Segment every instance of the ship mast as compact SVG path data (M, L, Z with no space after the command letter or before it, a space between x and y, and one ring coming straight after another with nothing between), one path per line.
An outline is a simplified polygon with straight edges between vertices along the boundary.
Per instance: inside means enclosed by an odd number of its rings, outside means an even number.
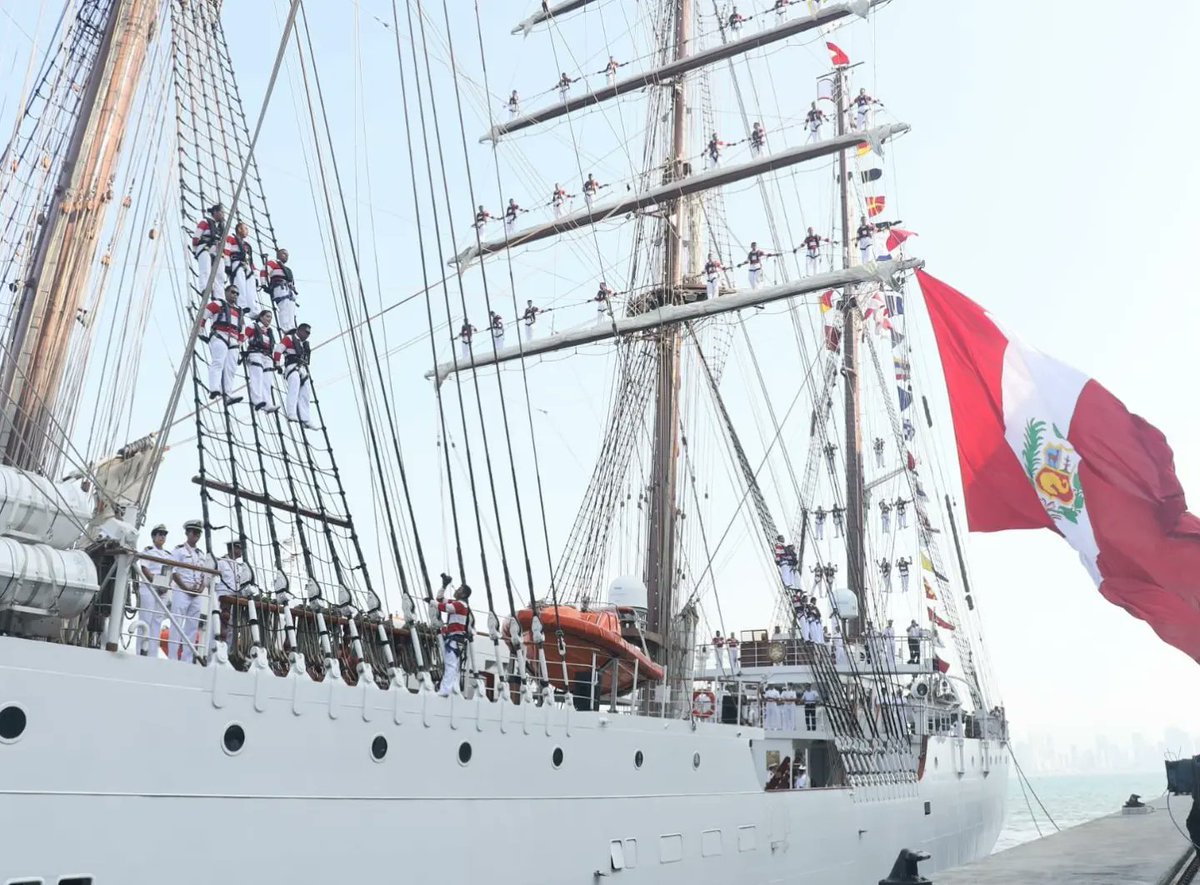
M648 595L648 631L659 636L664 660L672 616L675 567L676 483L677 479L676 436L678 425L679 355L682 338L678 325L663 327L659 335L650 514L645 572ZM675 304L681 296L684 275L683 232L686 227L687 197L675 200L666 223L666 244L663 276L662 303ZM672 100L672 149L666 166L667 174L673 181L685 176L687 121L686 77L681 76L674 81ZM692 0L678 0L674 57L677 61L687 56L692 22Z
M0 431L0 458L6 464L45 473L57 472L57 448L48 441L70 430L61 426L61 397L68 349L77 325L76 317L85 300L107 210L112 203L111 184L117 168L127 121L157 18L157 3L152 0L114 0L109 10L104 36L97 50L79 115L74 121L65 159L32 252L33 256L16 302L18 312L10 329L5 362L0 375L0 406L4 414Z
M858 367L858 349L861 327L857 301L858 287L852 285L844 287L842 303L843 329L842 333L845 437L844 442L846 505L846 544L847 586L859 601L860 617L845 620L844 631L847 639L856 639L862 632L862 606L865 577L865 522L863 476L861 460L861 423L860 382ZM843 268L851 268L853 261L849 176L847 150L838 152L838 172L840 203L842 256ZM837 108L837 135L844 135L850 110L848 88L849 65L836 67L834 85Z

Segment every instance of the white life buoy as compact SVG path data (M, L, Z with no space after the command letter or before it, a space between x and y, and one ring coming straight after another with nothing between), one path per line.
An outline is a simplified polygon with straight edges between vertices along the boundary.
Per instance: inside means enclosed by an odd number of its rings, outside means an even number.
M693 701L692 714L694 718L698 718L705 719L710 718L715 714L716 708L716 695L710 690L698 690L693 692Z

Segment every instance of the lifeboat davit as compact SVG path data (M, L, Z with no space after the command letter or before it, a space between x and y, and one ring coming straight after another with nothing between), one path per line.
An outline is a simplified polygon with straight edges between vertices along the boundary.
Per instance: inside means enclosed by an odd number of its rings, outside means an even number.
M665 671L640 648L621 636L621 607L586 610L564 605L541 607L539 615L545 639L544 647L550 680L557 687L567 690L580 679L584 685L590 684L593 666L599 673L601 694L609 694L612 686L614 660L619 661L617 683L618 695L632 691L636 677L637 684L662 680ZM531 629L534 613L528 608L517 612L516 617L523 633L528 658L531 663L537 661L537 649L532 640ZM563 634L566 647L566 684L563 680L563 660L559 653L556 635L560 628ZM626 609L629 618L634 617L632 609Z

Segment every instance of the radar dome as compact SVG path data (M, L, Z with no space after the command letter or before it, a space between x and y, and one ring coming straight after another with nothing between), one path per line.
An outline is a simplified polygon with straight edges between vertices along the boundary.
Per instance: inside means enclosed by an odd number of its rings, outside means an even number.
M622 576L614 580L609 586L607 593L608 602L613 605L620 606L627 606L645 610L647 606L648 594L646 586L637 576Z

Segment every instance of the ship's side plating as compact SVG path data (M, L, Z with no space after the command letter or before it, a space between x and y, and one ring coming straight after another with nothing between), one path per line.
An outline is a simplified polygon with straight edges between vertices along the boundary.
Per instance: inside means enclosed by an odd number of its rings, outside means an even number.
M6 741L0 773L0 878L91 875L97 883L207 882L221 869L247 881L412 881L414 877L523 883L593 882L598 873L618 881L656 883L874 882L886 873L901 847L925 849L934 870L964 863L989 852L1002 826L1009 760L1004 742L930 736L922 779L916 784L765 792L755 770L750 743L763 737L760 729L500 703L325 682L216 665L204 668L5 637L0 640L0 710L17 706L26 718L21 736Z

